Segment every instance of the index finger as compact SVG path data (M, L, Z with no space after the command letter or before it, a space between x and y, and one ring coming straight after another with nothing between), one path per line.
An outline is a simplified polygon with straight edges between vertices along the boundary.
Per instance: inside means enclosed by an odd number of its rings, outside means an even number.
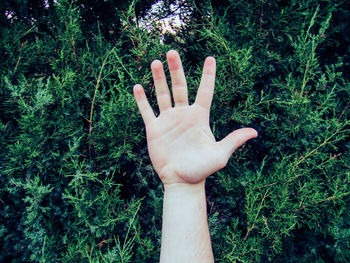
M216 62L214 58L212 57L207 57L204 63L203 71L201 81L198 90L196 98L195 103L196 104L208 110L209 111L210 109L214 91L215 83L216 66Z

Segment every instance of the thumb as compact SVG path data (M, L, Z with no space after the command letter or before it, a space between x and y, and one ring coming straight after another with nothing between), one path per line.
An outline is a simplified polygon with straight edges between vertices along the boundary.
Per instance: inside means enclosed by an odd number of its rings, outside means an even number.
M219 147L221 151L223 151L230 156L235 150L241 146L246 142L251 139L255 138L259 135L258 134L256 130L252 128L243 128L236 130L227 135L225 138L218 142L218 147Z

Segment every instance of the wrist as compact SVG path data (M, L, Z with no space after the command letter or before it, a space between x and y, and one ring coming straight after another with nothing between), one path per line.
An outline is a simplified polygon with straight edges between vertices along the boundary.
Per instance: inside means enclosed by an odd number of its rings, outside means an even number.
M168 166L166 166L161 169L157 169L155 166L155 170L158 175L164 186L167 186L186 187L185 185L194 186L196 186L204 184L206 179L210 174L206 174L194 172L187 173L187 174L182 171L174 171Z
M166 198L181 200L186 200L188 201L192 199L205 199L205 180L204 180L199 183L196 184L182 183L164 184L164 194Z

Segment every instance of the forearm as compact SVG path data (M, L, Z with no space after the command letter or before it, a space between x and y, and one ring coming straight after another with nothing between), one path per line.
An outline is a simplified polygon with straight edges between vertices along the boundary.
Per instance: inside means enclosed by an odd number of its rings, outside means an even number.
M205 179L211 174L223 168L234 151L248 140L257 137L257 132L251 128L244 128L233 131L220 141L216 141L209 125L211 103L214 93L216 65L214 57L207 57L204 64L202 76L195 102L189 106L187 84L179 54L171 49L167 54L168 68L171 76L173 101L167 82L162 62L158 60L152 62L151 66L160 114L156 117L152 108L149 103L144 90L141 85L134 85L134 93L137 104L146 127L147 143L150 158L154 167L165 186L163 210L163 226L160 262L165 263L173 262L184 263L189 262L194 263L198 262L205 263L214 262L210 239L207 217L205 191Z
M180 184L164 185L164 192L163 215L162 238L160 261L162 263L178 262L184 263L189 262L194 263L199 262L203 263L210 262L214 262L210 239L207 217L204 181L199 184Z

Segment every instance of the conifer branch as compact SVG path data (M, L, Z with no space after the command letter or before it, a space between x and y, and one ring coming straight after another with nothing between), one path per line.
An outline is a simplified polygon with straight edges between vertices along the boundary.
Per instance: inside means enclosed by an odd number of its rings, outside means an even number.
M280 183L281 184L287 184L295 179L300 177L303 176L309 172L307 171L303 171L305 172L288 178L285 180L281 181L276 181L272 183L259 186L254 188L254 190L260 189L273 186ZM329 159L328 159L320 164L318 165L323 165L334 159L339 157L343 153L339 153L335 155L330 155ZM340 175L335 175L338 176Z
M73 50L73 55L76 62L77 58L75 47L75 42L73 33L69 35L69 39ZM66 30L69 31L68 25L66 21L65 20ZM72 23L72 16L70 16L70 23Z
M350 195L350 192L346 192L346 193L341 194L337 196L338 195L334 195L320 200L313 200L310 204L304 205L299 205L300 208L298 208L294 211L299 212L302 210L311 206L313 206L324 202L328 202L334 200L345 197Z
M302 99L303 95L307 80L306 81L306 77L309 69L310 58L309 60L308 58L306 66L304 73L302 87L300 94L300 100Z
M302 176L306 174L306 172L303 173L298 175L295 175L295 176L285 179L287 180L282 181L278 181L268 184L267 184L253 188L255 189L253 190L260 189L273 186L280 183L282 184L286 184L297 178Z
M348 130L344 130L338 129L337 131L327 138L319 145L315 148L309 152L304 156L301 157L293 166L293 172L294 172L297 166L310 156L316 152L317 152L317 150L324 146L336 135L340 132L345 132ZM349 124L350 124L350 121L347 121L343 126L343 127Z
M117 55L114 51L116 58L124 70L130 77L134 83L137 82L137 81L127 68L125 66L123 62L118 55L118 53ZM110 50L113 51L113 50L114 49Z
M89 123L89 138L91 139L92 130L93 128L92 124L93 120L93 116L94 106L97 94L102 78L102 73L105 66L107 62L107 59L114 49L113 47L107 54L101 66L97 80L96 84L92 101L90 109L90 117L88 121ZM90 152L90 146L91 144L89 142L89 154Z
M253 223L251 227L247 228L247 232L244 238L244 240L246 240L249 234L255 227L255 223L261 210L263 204L268 192L269 192L270 188L269 188L266 190L261 202L260 203L258 210L253 221Z
M41 262L45 262L45 250L46 240L47 236L45 234L44 239L41 252Z
M21 43L21 46L19 52L20 54L15 67L14 70L14 72L16 72L20 62L22 58L22 50L26 44L27 43L27 39L25 42Z
M22 57L21 56L20 54L19 57L17 61L16 65L14 69L14 72L16 72L20 61Z

